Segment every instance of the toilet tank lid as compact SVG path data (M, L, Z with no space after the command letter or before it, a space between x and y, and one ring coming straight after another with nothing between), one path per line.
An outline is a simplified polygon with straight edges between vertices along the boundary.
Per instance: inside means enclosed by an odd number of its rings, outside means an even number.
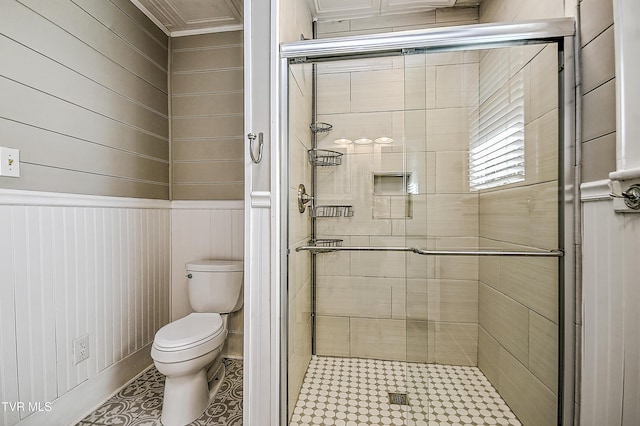
M218 272L243 271L243 261L225 260L201 260L199 261L194 261L186 263L186 270L188 271L201 272L199 271L212 272Z

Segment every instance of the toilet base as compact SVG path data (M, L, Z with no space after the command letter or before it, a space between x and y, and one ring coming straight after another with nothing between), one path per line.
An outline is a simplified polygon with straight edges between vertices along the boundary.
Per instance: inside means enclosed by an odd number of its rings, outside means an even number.
M225 369L221 356L217 356L211 367L201 369L193 374L184 376L166 377L165 382L161 423L165 426L184 426L196 419L204 412L217 393L224 379Z

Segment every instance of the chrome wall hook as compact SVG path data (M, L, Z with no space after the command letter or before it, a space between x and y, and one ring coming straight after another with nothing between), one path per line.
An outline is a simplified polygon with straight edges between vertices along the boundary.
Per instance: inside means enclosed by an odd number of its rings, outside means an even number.
M624 202L627 207L634 210L640 210L640 183L632 185L625 191L620 194L611 193L609 194L611 197L624 199Z
M249 142L249 149L250 155L252 162L256 164L260 163L262 159L263 149L263 133L261 132L257 135L252 132L247 135ZM253 141L258 137L258 152L257 156L258 157L254 156Z

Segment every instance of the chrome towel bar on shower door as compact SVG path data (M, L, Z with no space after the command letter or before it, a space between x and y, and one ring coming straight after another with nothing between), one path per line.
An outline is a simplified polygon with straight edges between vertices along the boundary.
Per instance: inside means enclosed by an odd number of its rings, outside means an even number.
M341 246L331 248L331 252L340 251L380 251L403 252L408 252L430 256L504 256L543 257L564 257L563 250L520 251L510 250L428 250L412 247L386 247L364 246ZM295 249L296 252L303 251L309 251L313 253L318 253L327 252L326 248L315 246L302 246Z

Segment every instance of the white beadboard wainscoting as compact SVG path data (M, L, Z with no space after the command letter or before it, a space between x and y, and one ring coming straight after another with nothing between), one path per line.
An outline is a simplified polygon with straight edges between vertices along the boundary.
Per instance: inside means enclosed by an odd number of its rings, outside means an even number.
M0 194L0 356L0 400L4 402L23 402L25 407L4 405L0 417L3 425L24 424L68 424L81 417L151 364L148 345L152 342L157 329L169 320L170 253L169 216L170 203L165 201L69 195L3 190ZM72 340L88 333L89 359L74 365Z
M172 201L171 206L171 256L172 274L171 297L171 322L183 317L191 312L188 296L185 264L190 261L208 259L242 260L244 248L244 201L222 200L224 201ZM241 358L243 353L243 309L230 315L228 324L229 334L225 343L224 355L228 357Z
M150 347L156 331L171 320L177 306L188 301L184 281L184 265L186 261L209 258L242 259L244 243L243 201L187 202L5 190L0 189L0 404L0 425L73 424L152 364ZM227 348L228 356L242 357L243 316L241 311L232 318ZM74 366L72 340L85 334L89 336L89 359Z
M637 400L640 390L640 328L640 289L637 268L640 258L640 215L615 213L609 194L609 181L605 180L582 185L583 217L583 324L581 405L581 426L612 425L640 425L640 407Z

